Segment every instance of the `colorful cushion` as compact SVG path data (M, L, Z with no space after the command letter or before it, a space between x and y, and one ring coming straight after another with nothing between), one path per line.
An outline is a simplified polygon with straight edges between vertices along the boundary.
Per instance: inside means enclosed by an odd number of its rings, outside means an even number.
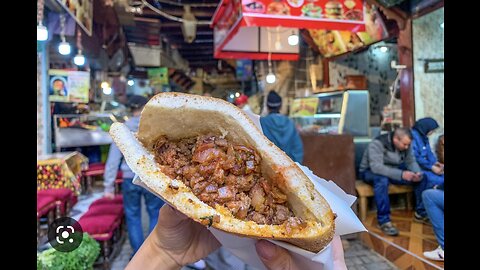
M83 175L86 176L93 176L102 175L104 172L105 168L105 164L103 163L91 163L93 164L89 164L89 168L87 170L83 171Z
M57 189L49 189L41 190L37 191L37 194L39 194L51 196L55 197L56 200L66 201L71 199L70 198L72 197L73 193L70 189L64 188L61 188Z
M43 195L37 194L37 217L43 216L45 214L52 209L56 208L55 207L56 200L55 197L46 195Z
M118 204L99 204L95 205L92 205L84 215L85 217L89 216L110 215L115 215L119 218L123 217L124 211L122 205Z
M97 235L102 235L111 234L118 226L120 222L116 215L102 215L100 216L82 216L78 221L82 228L83 232L86 232L92 236Z

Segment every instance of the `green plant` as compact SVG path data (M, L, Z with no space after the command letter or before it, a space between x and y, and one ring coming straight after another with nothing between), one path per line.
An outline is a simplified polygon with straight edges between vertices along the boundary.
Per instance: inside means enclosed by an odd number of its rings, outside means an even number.
M100 246L97 241L92 238L86 233L84 233L82 242L78 248L70 252L60 252L52 248L37 254L37 269L60 270L88 270L93 269L93 265L95 261L100 253Z

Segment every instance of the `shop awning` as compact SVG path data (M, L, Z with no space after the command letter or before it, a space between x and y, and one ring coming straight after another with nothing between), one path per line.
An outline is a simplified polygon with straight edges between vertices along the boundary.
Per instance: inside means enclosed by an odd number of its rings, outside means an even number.
M287 0L283 1L273 0L222 0L217 8L212 20L212 26L214 30L214 58L232 58L237 59L246 58L260 60L267 59L270 51L272 60L299 60L299 45L290 45L287 41L289 36L293 34L298 35L299 28L308 29L345 30L354 32L365 31L364 12L364 0L346 0L341 2L336 0Z

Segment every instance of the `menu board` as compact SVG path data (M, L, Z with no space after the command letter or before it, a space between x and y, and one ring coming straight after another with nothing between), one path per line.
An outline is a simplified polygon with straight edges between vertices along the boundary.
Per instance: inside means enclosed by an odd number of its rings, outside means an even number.
M243 0L242 3L244 14L249 13L265 14L272 18L293 17L304 17L304 19L318 20L345 21L363 21L363 0Z
M55 102L69 102L88 103L89 99L90 77L90 73L83 71L76 71L53 69L49 69L49 97L50 101Z
M331 57L355 50L373 43L384 39L388 37L388 32L384 23L378 11L372 6L367 3L365 7L365 24L366 32L337 31L320 29L310 29L308 30L312 39L317 46L321 54L325 57Z
M290 114L291 117L298 116L312 116L316 113L319 101L320 100L316 97L313 97L309 98L302 98L294 99L291 107Z

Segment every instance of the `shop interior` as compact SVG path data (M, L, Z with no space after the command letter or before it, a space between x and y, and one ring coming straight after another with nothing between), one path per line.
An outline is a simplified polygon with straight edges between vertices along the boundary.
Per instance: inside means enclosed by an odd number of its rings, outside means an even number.
M359 269L373 261L354 258L359 249L368 250L390 269L443 269L445 263L426 259L423 251L435 249L438 245L431 225L413 222L414 193L412 187L391 185L389 191L393 221L401 232L397 237L387 236L378 228L373 187L360 180L358 169L364 151L374 138L400 127L412 127L416 120L427 116L435 119L440 126L430 138L434 150L440 135L444 133L443 79L444 37L444 0L405 0L329 1L341 4L341 15L323 12L316 3L323 3L328 1L307 1L131 0L86 0L82 1L38 0L37 21L37 258L52 253L48 237L48 227L55 219L67 216L79 221L89 237L80 248L87 258L83 262L97 269L124 269L130 252L122 203L122 175L119 169L115 182L115 200L105 203L103 177L112 139L109 132L112 122L126 122L131 116L126 102L133 94L150 98L161 92L179 92L219 98L234 104L239 97L246 95L252 112L261 116L267 115L267 94L274 89L284 100L280 111L296 124L304 146L304 165L319 177L333 181L347 193L358 197L352 208L368 231L342 236L348 269ZM266 18L254 15L270 3L276 3L278 12L287 12L292 19ZM57 264L66 263L78 256L58 253L54 259ZM314 20L326 15L324 22ZM102 214L102 207L108 210L108 215Z

